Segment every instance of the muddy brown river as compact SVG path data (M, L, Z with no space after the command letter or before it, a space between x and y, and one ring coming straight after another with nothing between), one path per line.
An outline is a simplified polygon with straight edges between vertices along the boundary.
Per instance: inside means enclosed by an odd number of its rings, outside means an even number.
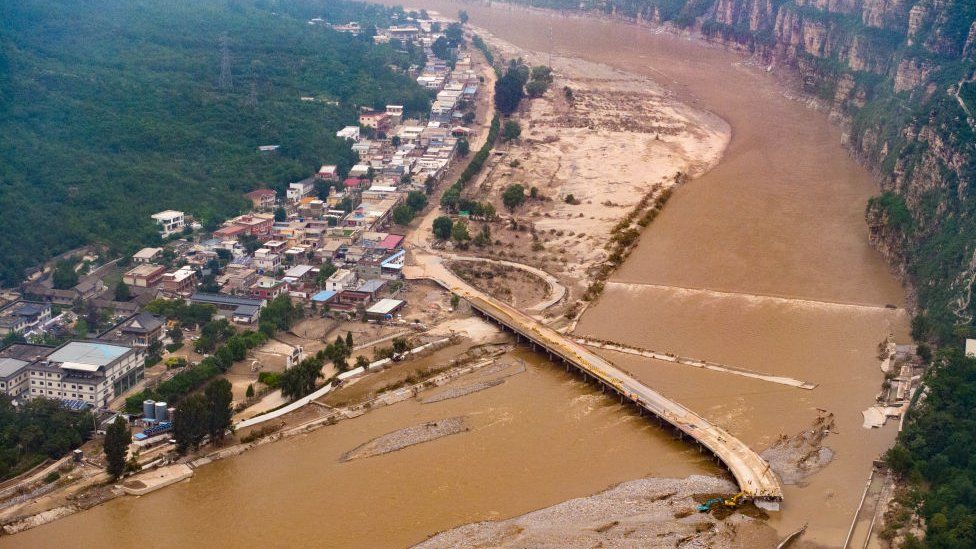
M836 414L837 426L826 442L837 454L832 464L800 486L786 487L784 510L769 520L782 534L809 522L806 540L827 546L842 545L872 462L893 441L896 427L863 430L860 411L872 404L882 381L876 346L888 333L907 343L907 313L884 305L903 306L903 291L878 254L869 248L863 216L865 201L877 189L867 173L842 149L840 131L822 115L787 97L768 74L743 64L743 56L620 22L565 17L504 6L427 0L413 4L450 15L466 8L473 23L520 47L600 62L653 78L690 105L713 111L730 123L734 135L718 167L680 188L644 234L637 249L578 325L578 333L816 383L812 391L616 353L606 355L654 388L700 412L758 450L811 424L819 408ZM693 473L720 473L707 459L535 355L526 354L530 369L499 386L461 398L428 405L407 402L199 469L193 480L142 498L125 498L1 541L12 547L75 546L402 546L466 522L509 517L643 476L682 476ZM471 417L471 431L382 456L339 464L339 455L374 437L422 421L460 415Z

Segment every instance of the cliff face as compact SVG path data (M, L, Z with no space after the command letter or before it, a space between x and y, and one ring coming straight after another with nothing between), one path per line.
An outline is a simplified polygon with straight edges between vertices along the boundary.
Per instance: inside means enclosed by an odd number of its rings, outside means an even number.
M945 340L971 328L976 307L971 295L976 272L976 110L976 0L583 0L526 0L548 6L601 11L618 17L667 24L700 32L706 38L751 51L770 66L798 74L805 89L848 124L848 143L854 155L878 173L883 194L870 202L865 213L874 243L911 285L922 320L916 335Z

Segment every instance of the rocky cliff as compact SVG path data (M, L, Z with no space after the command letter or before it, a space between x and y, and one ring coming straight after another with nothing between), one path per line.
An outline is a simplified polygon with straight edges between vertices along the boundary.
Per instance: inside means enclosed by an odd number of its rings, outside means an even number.
M877 172L884 193L869 202L865 213L874 243L912 287L919 318L915 322L916 335L943 340L970 332L976 307L971 295L976 272L976 150L976 0L582 0L528 0L541 6L597 11L639 22L670 25L702 34L708 39L753 52L756 58L775 70L798 75L806 92L816 97L847 126L846 138L853 154Z

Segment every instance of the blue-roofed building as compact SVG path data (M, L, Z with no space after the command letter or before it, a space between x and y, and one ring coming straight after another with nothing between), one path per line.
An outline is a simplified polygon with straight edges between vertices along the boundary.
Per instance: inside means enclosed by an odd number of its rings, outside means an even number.
M323 290L311 296L311 301L319 305L331 302L339 292L328 290Z
M80 401L96 408L106 408L110 401L119 396L144 378L145 350L106 341L69 341L33 362L27 368L29 375L28 391L23 395L29 398L48 398L66 401Z

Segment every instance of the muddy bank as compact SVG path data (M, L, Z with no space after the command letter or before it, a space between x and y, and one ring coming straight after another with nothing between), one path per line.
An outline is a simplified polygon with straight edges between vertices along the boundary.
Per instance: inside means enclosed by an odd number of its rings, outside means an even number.
M340 459L341 463L359 459L366 458L397 451L410 446L423 443L467 431L464 417L451 417L401 429L373 439L362 445L346 453Z
M623 483L606 491L591 496L574 499L507 520L473 523L441 533L416 546L422 548L448 547L461 548L488 547L675 547L687 546L702 547L773 547L777 541L773 529L756 520L737 513L720 520L710 514L697 512L695 496L702 493L733 493L738 489L729 481L712 477L692 476L685 479L669 479L647 478Z
M835 451L824 445L824 441L835 427L834 415L821 413L810 428L792 436L782 436L771 446L760 454L767 461L780 478L784 484L804 486L803 480L825 468L833 459Z

